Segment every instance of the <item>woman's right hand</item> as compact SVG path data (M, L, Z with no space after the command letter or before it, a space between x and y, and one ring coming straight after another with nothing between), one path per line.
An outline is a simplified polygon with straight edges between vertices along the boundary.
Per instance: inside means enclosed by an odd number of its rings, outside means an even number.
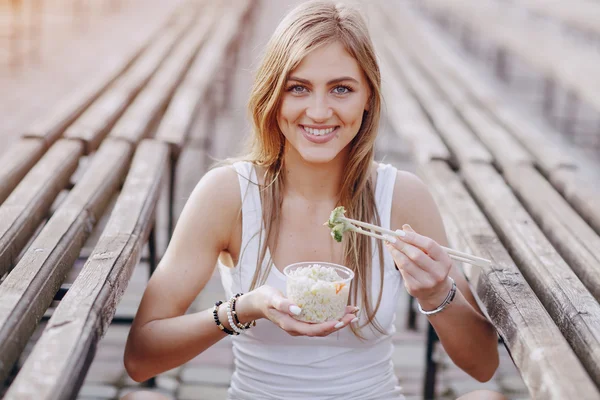
M356 313L360 310L356 307L352 306L346 306L345 314L341 319L317 324L304 322L296 320L293 316L300 314L301 309L284 296L279 290L267 285L264 285L246 294L256 312L262 317L268 319L292 336L300 336L323 337L342 329L348 325L356 319Z

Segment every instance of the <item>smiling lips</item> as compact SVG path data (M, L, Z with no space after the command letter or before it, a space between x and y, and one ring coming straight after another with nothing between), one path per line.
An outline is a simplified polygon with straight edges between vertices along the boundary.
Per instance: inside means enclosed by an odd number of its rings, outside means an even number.
M307 140L314 143L320 144L328 142L335 137L337 131L340 126L318 127L320 128L306 126L304 125L299 125L300 129Z
M323 136L331 133L338 127L331 127L323 129L319 129L313 128L307 126L301 125L302 128L310 134L317 136Z

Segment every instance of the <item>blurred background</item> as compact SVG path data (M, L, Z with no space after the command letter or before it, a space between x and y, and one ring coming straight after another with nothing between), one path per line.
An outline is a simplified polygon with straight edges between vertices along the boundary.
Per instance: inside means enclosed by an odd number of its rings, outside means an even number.
M386 103L377 148L377 158L414 173L427 147L414 137L421 131L413 128L417 123L439 132L448 143L451 109L461 110L460 100L472 89L484 106L519 116L518 128L531 133L539 143L551 142L559 154L567 154L577 160L581 172L594 182L600 181L600 2L592 0L411 0L351 1L363 10L379 55L387 59L382 78ZM149 44L156 42L164 26L183 7L192 7L200 16L209 0L0 0L0 157L10 157L10 148L40 120L49 120L65 99L79 98L79 91L101 78L108 83ZM265 45L281 18L301 0L254 0L240 30L240 40L220 68L195 111L187 133L189 137L178 159L173 211L177 216L195 185L213 161L236 155L249 128L245 105L255 70ZM157 377L153 389L180 399L224 399L232 368L231 345L225 340L184 366ZM113 323L103 337L80 394L79 399L114 399L139 386L127 376L121 363L128 323ZM408 400L422 398L426 367L427 321L418 316L410 323L408 295L398 307L395 366ZM449 399L481 387L501 391L513 400L529 398L525 385L503 345L499 344L502 365L491 382L480 384L452 365L439 345L432 356L438 366L434 398ZM148 260L141 258L114 317L126 321L134 315L148 277ZM157 214L157 249L159 258L168 243L168 194L165 188ZM198 297L190 312L207 308L223 295L217 275ZM456 133L486 129L484 121L461 116ZM467 90L456 86L434 74L458 66L462 75L456 75ZM89 254L103 229L103 218L86 244ZM83 256L75 264L68 280L73 282L86 260ZM420 53L421 36L436 44ZM29 352L44 328L43 321L28 345ZM488 128L488 145L494 142L494 127ZM152 138L158 124L153 124L145 135ZM435 72L427 67L437 63L441 66ZM222 1L235 7L237 0ZM20 360L21 366L27 357L27 351ZM382 28L382 17L389 28ZM472 151L468 144L462 150Z

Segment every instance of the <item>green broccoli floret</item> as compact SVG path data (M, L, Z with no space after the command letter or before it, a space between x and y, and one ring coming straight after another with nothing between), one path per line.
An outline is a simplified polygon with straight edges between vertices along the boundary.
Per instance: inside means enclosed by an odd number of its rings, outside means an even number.
M343 206L339 206L334 209L331 213L328 221L327 224L330 229L332 229L337 225L344 222L340 220L340 217L344 217L345 212L345 208Z
M331 235L337 242L341 242L345 232L353 230L354 226L348 222L343 220L345 209L343 206L341 206L334 209L330 215L329 220L323 225L327 225L331 230Z

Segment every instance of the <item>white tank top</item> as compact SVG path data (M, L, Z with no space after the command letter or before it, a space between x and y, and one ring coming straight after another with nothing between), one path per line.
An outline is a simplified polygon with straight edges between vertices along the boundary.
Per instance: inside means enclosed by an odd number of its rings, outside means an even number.
M326 337L293 337L268 320L259 320L257 325L244 334L232 337L235 368L228 394L230 400L245 400L304 399L319 400L330 399L393 400L403 399L392 364L394 321L399 295L403 289L400 273L396 269L391 255L384 250L384 278L382 300L376 316L378 323L386 332L385 336L369 326L361 330L367 340L359 340L348 327ZM238 173L242 197L242 239L240 260L234 268L219 264L221 279L227 296L242 292L248 292L254 274L259 252L259 229L262 224L262 210L257 177L254 166L247 162L238 162L233 165ZM376 204L383 227L389 228L396 169L389 165L379 164L375 192ZM380 273L378 248L373 245L372 304L376 302L380 289ZM286 280L282 272L273 266L267 279L267 284L286 293ZM268 251L263 266L270 258Z

